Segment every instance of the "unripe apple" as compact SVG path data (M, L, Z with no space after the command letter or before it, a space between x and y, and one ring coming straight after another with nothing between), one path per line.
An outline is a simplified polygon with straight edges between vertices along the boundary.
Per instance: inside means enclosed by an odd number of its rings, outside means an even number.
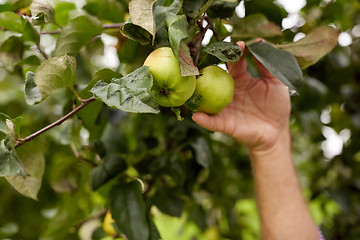
M234 83L233 79L231 75L221 68L213 65L214 66L208 66L200 71L200 75L197 79L195 92L193 97L199 97L199 106L197 111L206 113L211 114L217 114L232 101L234 93Z
M185 77L181 76L180 68L179 63L177 59L173 53L171 48L167 47L163 47L155 50L147 57L144 63L145 66L149 66L149 70L153 77L153 84L152 91L154 92L154 96L155 100L159 105L167 107L177 107L183 105L193 94L195 90L196 82L196 76L191 76Z
M110 211L108 211L105 216L104 219L103 224L102 226L104 231L108 236L112 236L116 234L116 232L112 224L112 223L116 222L113 219L111 214Z

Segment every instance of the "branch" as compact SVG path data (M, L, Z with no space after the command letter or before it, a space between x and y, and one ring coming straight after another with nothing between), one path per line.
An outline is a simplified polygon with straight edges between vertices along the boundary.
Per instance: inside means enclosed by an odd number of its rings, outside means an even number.
M119 28L125 24L126 23L115 23L111 24L104 24L102 25L103 29L106 29ZM39 33L42 35L49 35L60 34L62 31L62 29L57 30L52 31L44 32Z
M14 147L15 148L16 148L31 140L49 130L56 126L60 125L61 124L68 119L74 115L86 106L97 99L93 98L95 97L91 97L91 98L83 100L81 104L70 112L61 118L51 124L36 132L24 138L22 138L18 139Z

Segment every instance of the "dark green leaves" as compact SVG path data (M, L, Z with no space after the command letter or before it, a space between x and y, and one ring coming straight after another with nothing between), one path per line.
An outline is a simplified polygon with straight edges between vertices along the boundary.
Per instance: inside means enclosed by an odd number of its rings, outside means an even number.
M123 111L141 113L159 113L159 111L151 93L152 81L152 77L149 71L149 67L144 66L131 73L119 79L113 79L111 83L107 83L100 81L90 90L94 94L95 98L99 99L103 102L110 107L116 108Z
M97 35L101 34L102 30L102 25L98 20L94 18L89 16L84 15L76 18L69 22L62 30L57 41L56 47L54 53L55 56L61 56L67 54L74 56L76 56L81 48L90 40Z
M289 52L272 47L271 45L262 41L257 42L247 46L251 52L268 70L291 90L297 92L299 91L302 85L302 72L294 56Z
M130 240L145 240L149 239L150 235L150 226L147 218L147 214L146 207L142 194L141 184L137 181L134 181L127 184L119 185L113 187L110 194L110 209L112 216L115 221L115 229L122 233Z
M242 51L240 47L236 44L229 42L216 42L208 45L204 50L207 53L215 56L221 60L225 62L235 62L239 60L242 54Z
M76 61L74 57L65 55L66 56L51 58L43 62L39 67L37 71L33 80L38 88L42 96L42 100L52 93L55 90L61 88L73 88L74 83L75 79L76 65ZM29 77L27 91L30 98L29 100L30 104L32 102L37 103L40 98L36 90L31 82L32 75L30 74L27 76Z

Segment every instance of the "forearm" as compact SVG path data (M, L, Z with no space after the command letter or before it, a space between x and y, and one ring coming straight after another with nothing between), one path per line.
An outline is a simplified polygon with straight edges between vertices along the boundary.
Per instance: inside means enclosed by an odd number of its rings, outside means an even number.
M291 154L290 133L285 129L276 142L270 149L264 150L250 150L253 167L253 172L255 180L257 199L259 208L263 240L285 240L289 239L310 240L318 239L317 230L315 226L304 201L302 197L300 188L294 167L292 161Z

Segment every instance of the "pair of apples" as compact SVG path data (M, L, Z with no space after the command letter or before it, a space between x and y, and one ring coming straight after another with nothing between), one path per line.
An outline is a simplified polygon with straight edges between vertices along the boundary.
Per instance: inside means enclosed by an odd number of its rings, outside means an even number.
M182 105L193 96L199 98L199 105L197 111L212 114L217 114L227 105L232 101L234 92L234 83L232 77L224 70L217 66L208 66L201 70L200 74L197 78L194 76L181 76L179 63L171 48L167 47L161 47L149 54L144 63L145 66L149 66L149 70L153 77L153 85L152 90L154 94L155 101L160 105L166 107L178 107Z

